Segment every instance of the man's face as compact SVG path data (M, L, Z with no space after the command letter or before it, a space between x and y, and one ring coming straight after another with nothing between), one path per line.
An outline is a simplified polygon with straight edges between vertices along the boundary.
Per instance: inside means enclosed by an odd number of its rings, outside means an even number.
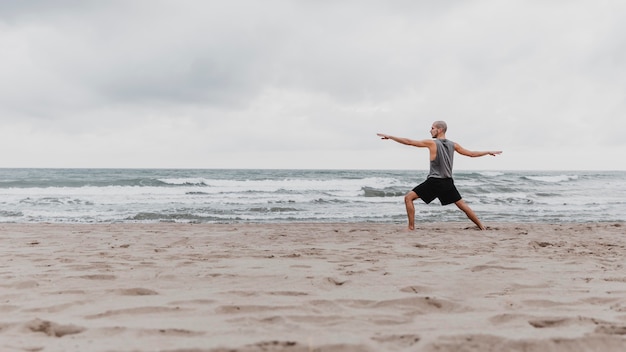
M431 137L434 138L438 135L440 130L434 125L431 126L430 134L431 132Z

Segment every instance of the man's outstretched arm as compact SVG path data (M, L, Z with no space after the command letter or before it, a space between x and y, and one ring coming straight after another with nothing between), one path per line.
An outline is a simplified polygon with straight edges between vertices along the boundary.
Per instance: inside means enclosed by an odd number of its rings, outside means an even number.
M494 156L498 155L502 153L502 151L471 151L466 149L455 143L455 151L459 153L460 154L471 157L479 157L487 155L491 155Z
M397 137L380 133L376 134L383 139L387 139L395 141L399 143L411 146L420 147L428 147L432 144L434 144L435 143L431 140L423 140L419 141L401 137Z

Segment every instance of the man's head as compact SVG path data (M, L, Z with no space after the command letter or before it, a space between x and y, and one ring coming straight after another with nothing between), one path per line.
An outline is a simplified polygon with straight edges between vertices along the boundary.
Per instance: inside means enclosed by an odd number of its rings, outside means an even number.
M435 121L432 125L431 130L431 134L432 138L437 138L443 136L445 136L445 134L447 130L447 125L445 121Z

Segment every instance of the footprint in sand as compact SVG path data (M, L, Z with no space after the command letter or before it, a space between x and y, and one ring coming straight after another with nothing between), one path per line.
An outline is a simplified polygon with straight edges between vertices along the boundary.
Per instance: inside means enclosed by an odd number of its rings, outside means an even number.
M426 297L414 297L386 300L377 302L376 307L381 307L402 308L400 309L409 308L419 313L436 312L455 312L466 311L466 308L447 300L424 296Z
M195 331L185 329L169 328L167 329L144 329L140 330L141 334L152 335L178 337L200 336L205 334L205 332Z
M413 285L411 286L405 287L401 289L400 288L400 292L411 293L421 294L425 293L432 292L432 289L428 287L424 286Z
M545 318L529 320L528 323L532 326L536 328L553 328L574 325L597 325L599 324L606 325L610 324L607 322L592 318L579 316L574 318L570 317L558 318Z
M85 319L97 319L106 318L114 316L129 315L157 314L179 312L184 310L178 307L168 308L170 307L151 306L147 307L140 307L124 309L113 310L109 310L105 312L91 315L85 316Z
M386 345L390 345L403 348L409 347L414 345L420 341L420 336L413 334L407 334L405 335L395 335L377 336L370 338L373 340Z
M25 324L25 328L29 331L36 332L40 332L44 333L49 336L54 337L62 337L66 335L77 334L83 332L85 328L73 325L65 325L59 324L49 321L39 319L35 319Z
M251 313L272 312L280 310L284 311L287 310L296 310L299 308L296 306L275 306L253 305L223 305L225 306L220 306L215 309L215 312L219 314L238 314L243 313L247 314Z
M271 292L266 292L267 295L278 296L306 296L310 294L306 292L294 291L269 291Z
M199 306L210 305L214 304L218 301L210 299L209 299L194 299L190 300L186 300L174 301L168 303L168 305L178 306L191 305L201 305Z
M327 282L332 284L336 286L342 286L348 282L348 280L342 280L330 277L329 277L325 279Z
M91 280L115 280L116 278L117 277L113 275L99 274L96 274L92 275L88 275L78 276L81 278Z
M121 295L130 296L142 296L153 295L157 295L159 294L155 291L149 289L143 288L131 288L129 289L125 289L117 290L116 292Z
M516 270L514 271L522 270L526 270L525 268L517 267L508 267L496 265L479 265L471 268L471 272L476 272L488 270Z
M619 326L617 325L601 325L603 326L599 326L595 329L595 333L611 335L622 335L622 336L626 335L626 325Z

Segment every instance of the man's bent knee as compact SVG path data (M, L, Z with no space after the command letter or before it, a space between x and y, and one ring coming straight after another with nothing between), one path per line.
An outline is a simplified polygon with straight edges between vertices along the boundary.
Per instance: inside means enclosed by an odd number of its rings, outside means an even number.
M419 196L413 191L411 191L407 193L404 198L405 200L405 202L412 202L415 200L419 198Z

